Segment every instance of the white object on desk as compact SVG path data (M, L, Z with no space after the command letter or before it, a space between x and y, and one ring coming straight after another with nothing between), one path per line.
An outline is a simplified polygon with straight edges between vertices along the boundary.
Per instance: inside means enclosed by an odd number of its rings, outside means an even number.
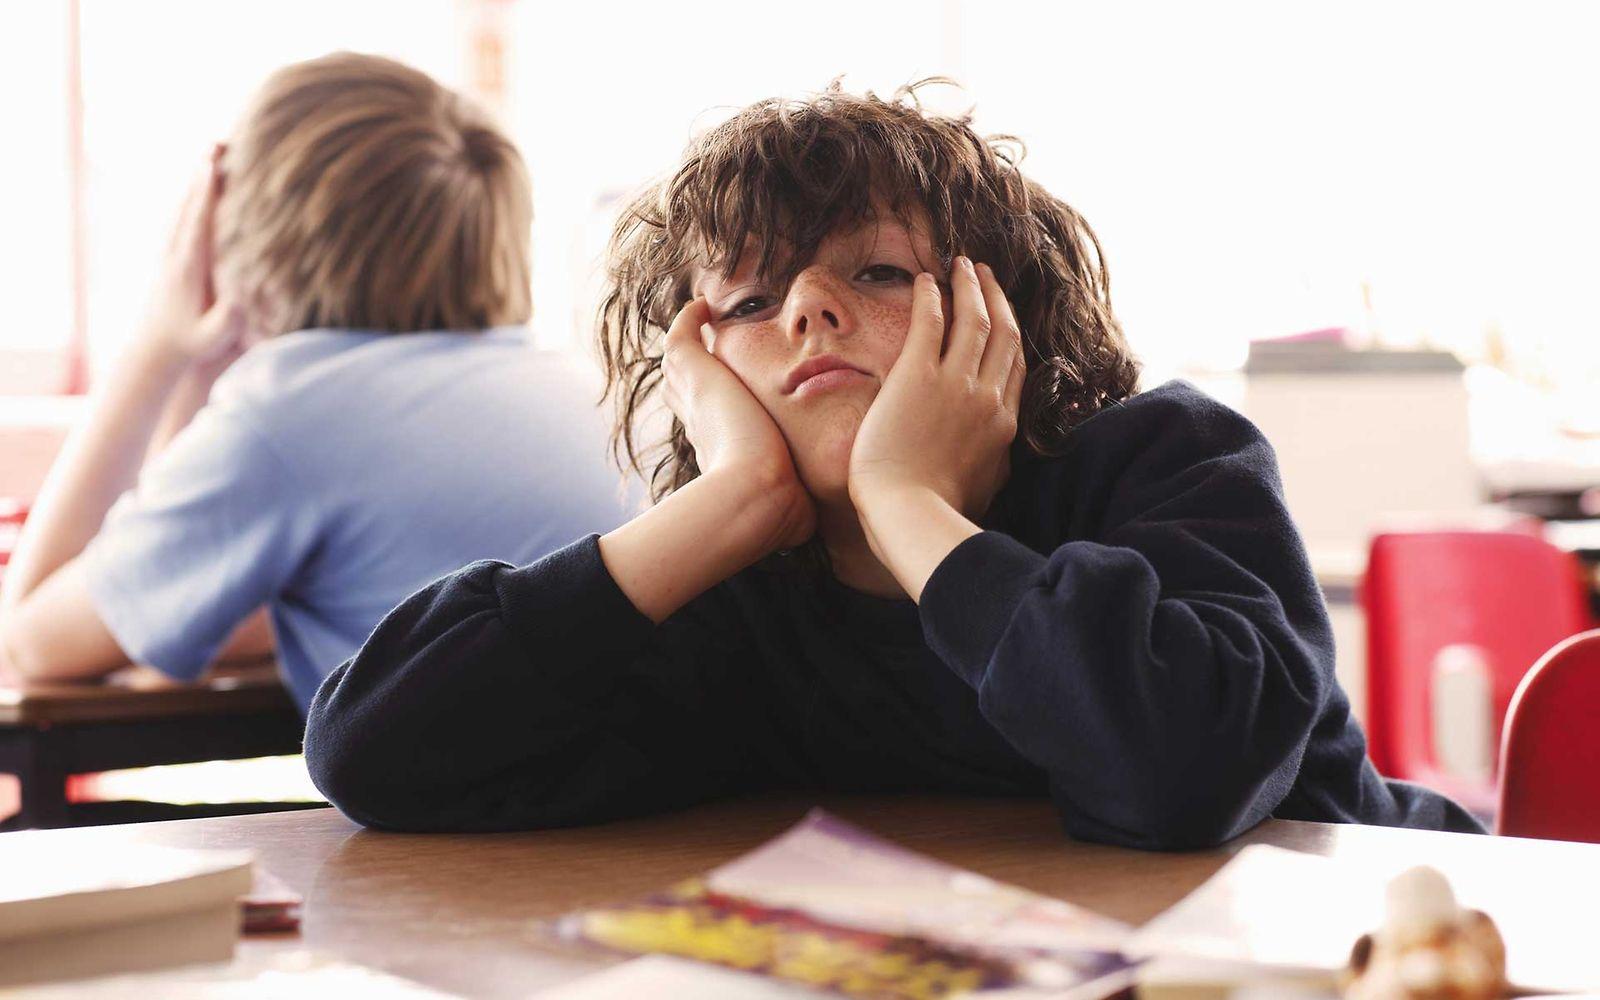
M837 995L758 975L663 955L651 955L625 962L598 973L538 994L535 1000L678 1000L689 996L699 1000L814 1000Z
M1383 924L1386 885L1411 863L1377 856L1329 859L1256 843L1245 847L1204 885L1135 932L1124 951L1132 957L1158 957L1333 974L1344 968L1356 939ZM1500 927L1506 943L1509 978L1515 987L1532 990L1590 990L1600 987L1600 970L1593 961L1591 923L1574 915L1565 916L1554 896L1529 886L1529 907L1519 910L1486 906L1479 901L1480 885L1470 876L1453 880L1462 906L1484 910ZM1570 852L1575 845L1551 843L1551 850ZM1503 878L1505 873L1486 873L1492 878Z

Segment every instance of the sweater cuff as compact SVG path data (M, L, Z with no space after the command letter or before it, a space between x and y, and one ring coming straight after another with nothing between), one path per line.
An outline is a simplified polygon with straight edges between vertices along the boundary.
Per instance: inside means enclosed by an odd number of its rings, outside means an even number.
M648 643L656 626L633 605L606 568L599 550L599 534L591 534L525 566L505 569L495 576L494 585L504 620L533 650L556 644L565 647L578 635L585 651L602 655L628 653Z
M1007 535L986 530L959 543L935 569L923 588L919 608L924 637L936 654L975 689L980 685L994 651L1002 639L1025 592L1042 584L1047 558Z

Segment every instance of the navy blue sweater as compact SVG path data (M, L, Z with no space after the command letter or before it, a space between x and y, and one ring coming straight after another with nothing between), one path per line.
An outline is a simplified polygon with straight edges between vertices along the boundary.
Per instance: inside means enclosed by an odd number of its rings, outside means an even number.
M764 564L736 574L656 626L634 608L606 571L593 535L526 567L479 562L420 591L386 617L359 653L325 680L310 709L304 750L316 785L355 821L404 830L498 830L590 823L769 788L988 795L1049 795L1073 837L1158 850L1210 845L1235 837L1268 816L1476 831L1480 826L1455 803L1421 788L1383 780L1366 759L1364 737L1333 674L1334 646L1324 605L1284 502L1271 447L1249 421L1187 385L1173 382L1097 414L1073 431L1066 454L1044 459L1021 454L984 527L949 554L928 581L920 605L856 593L831 578Z

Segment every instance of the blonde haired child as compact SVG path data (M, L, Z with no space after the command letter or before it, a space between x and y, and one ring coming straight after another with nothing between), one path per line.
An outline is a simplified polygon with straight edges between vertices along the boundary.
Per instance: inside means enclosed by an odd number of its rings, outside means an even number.
M323 675L352 653L388 609L427 581L480 557L527 560L623 517L615 478L602 467L603 435L581 368L529 349L531 196L525 166L511 141L481 110L420 72L388 59L342 52L284 68L267 80L228 143L217 148L181 215L150 314L95 398L90 416L65 449L34 508L0 593L0 657L25 681L97 677L132 660L177 680L194 680L217 656L275 648L289 688L304 708ZM239 627L264 605L273 627Z

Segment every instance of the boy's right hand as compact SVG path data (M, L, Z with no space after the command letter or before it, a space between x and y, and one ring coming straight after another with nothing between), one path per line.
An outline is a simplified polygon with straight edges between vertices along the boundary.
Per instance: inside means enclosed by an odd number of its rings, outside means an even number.
M797 475L788 445L771 416L731 369L706 349L701 330L711 317L705 298L695 297L679 311L665 337L662 367L664 400L685 429L703 477L728 479L746 485L759 485L762 498L771 501L771 549L794 548L809 539L815 531L815 506Z
M205 174L195 181L185 201L167 251L160 276L142 332L145 342L196 364L225 365L250 345L255 337L246 309L239 303L225 299L219 301L213 281L215 212L225 184L220 164L224 147L216 146Z
M659 624L691 600L774 551L798 546L815 534L816 507L798 477L786 441L768 413L733 371L708 351L700 333L710 314L704 299L696 298L681 309L665 337L662 365L664 398L692 444L701 475L598 540L600 555L613 580L638 611Z

